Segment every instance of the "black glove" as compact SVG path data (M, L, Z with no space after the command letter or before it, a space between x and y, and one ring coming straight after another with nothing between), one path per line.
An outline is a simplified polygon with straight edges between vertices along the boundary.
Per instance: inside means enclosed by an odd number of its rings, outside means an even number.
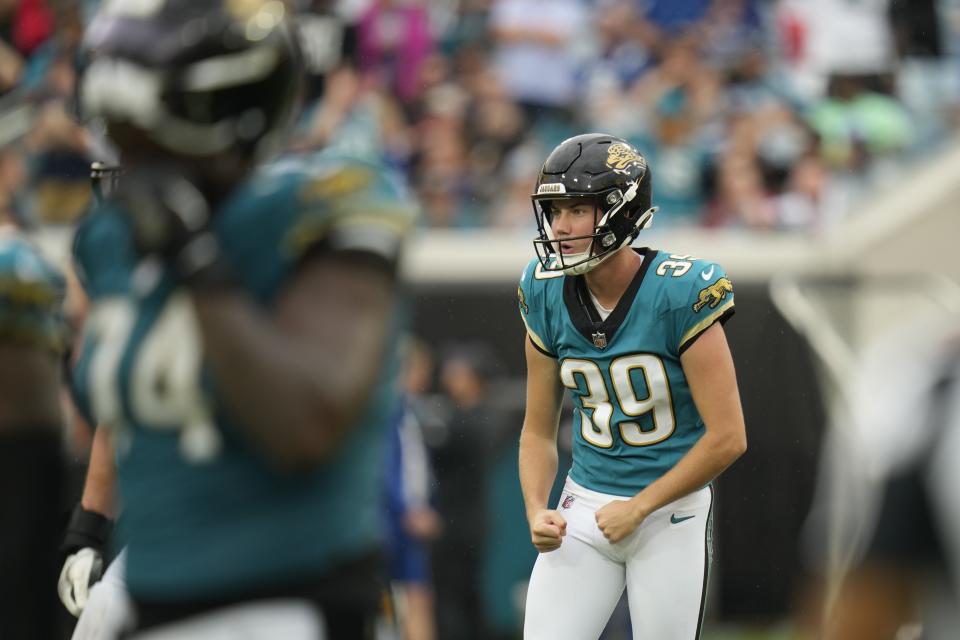
M158 257L171 266L182 282L190 286L222 285L228 283L230 273L217 236L211 227L212 208L208 200L196 184L174 168L160 166L133 168L125 172L113 198L131 220L136 251L141 255Z

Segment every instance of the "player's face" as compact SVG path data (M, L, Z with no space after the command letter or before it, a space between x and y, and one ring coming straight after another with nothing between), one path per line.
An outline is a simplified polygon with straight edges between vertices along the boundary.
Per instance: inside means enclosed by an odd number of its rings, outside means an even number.
M553 201L552 206L552 213L550 222L552 232L557 241L557 248L563 254L575 254L584 252L588 250L592 241L590 237L583 238L582 236L590 236L595 232L596 214L595 203L590 199L569 199ZM564 241L565 238L579 238L575 240Z

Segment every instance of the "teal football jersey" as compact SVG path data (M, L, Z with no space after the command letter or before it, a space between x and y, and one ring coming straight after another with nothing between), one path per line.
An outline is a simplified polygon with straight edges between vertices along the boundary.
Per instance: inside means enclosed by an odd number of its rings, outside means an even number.
M66 283L61 271L42 256L37 248L13 230L8 231L2 230L0 234L0 341L33 346L59 353L65 348L67 329L63 311Z
M241 432L203 363L201 338L189 297L160 262L136 259L127 215L107 204L84 220L74 242L74 257L93 304L85 329L84 351L76 368L77 383L98 423L115 428L122 512L118 525L119 542L128 547L127 580L131 593L140 598L166 601L227 597L236 592L292 584L376 549L381 537L379 476L386 428L395 405L396 354L389 358L365 414L333 460L317 469L294 473L278 473ZM228 199L216 216L214 226L242 287L263 307L268 309L307 252L338 250L371 252L393 263L417 212L413 199L399 179L379 164L323 152L309 157L284 157L263 168Z
M577 483L594 491L631 497L668 471L700 438L705 428L693 400L679 357L713 323L726 320L734 312L733 286L719 265L687 256L673 255L651 249L642 249L643 264L618 304L603 323L592 317L584 304L592 304L582 276L571 277L543 270L538 259L533 259L523 272L518 291L520 312L530 339L538 350L558 360L561 382L570 392L574 403L573 462L569 476Z

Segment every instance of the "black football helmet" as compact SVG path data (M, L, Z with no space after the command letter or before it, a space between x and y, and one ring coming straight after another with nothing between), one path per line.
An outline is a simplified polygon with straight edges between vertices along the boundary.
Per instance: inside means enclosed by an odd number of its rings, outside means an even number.
M652 189L650 169L645 160L632 145L617 137L592 132L569 138L556 147L547 158L540 172L532 199L539 235L534 241L535 250L544 270L559 271L569 275L577 275L591 270L615 252L633 241L641 230L648 226L657 208L651 206ZM593 234L568 239L592 239L589 248L582 253L563 255L558 249L551 228L552 204L558 200L584 197L593 199L595 207L595 226Z
M206 160L230 153L254 159L280 141L295 113L302 73L299 51L289 24L285 3L279 0L246 0L231 2L220 0L112 0L104 4L86 31L84 46L89 61L81 80L80 102L83 115L102 119L107 133L125 157L146 147L153 153Z

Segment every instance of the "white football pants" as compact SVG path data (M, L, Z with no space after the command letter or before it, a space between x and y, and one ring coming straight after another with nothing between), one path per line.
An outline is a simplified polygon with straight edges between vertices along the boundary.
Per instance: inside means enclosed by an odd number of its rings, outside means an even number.
M250 602L220 609L184 620L130 635L133 640L234 640L238 638L249 640L272 640L280 638L292 640L323 640L327 637L321 612L311 603L299 600L279 599Z
M611 501L626 498L595 492L582 487L568 478L557 509L567 521L566 534L559 549L538 555L528 587L524 627L524 640L591 640L599 637L626 587L634 640L696 640L699 633L706 593L707 573L712 552L711 527L712 488L705 487L654 512L628 537L616 544L607 542L595 521L595 512Z

